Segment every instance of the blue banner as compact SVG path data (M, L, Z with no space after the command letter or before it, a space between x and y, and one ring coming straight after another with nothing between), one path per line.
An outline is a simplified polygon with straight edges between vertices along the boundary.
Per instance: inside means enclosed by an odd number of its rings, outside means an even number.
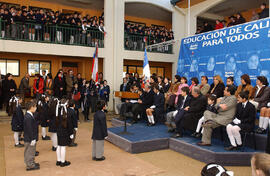
M267 78L269 82L270 80L270 18L260 20L222 29L196 35L182 39L178 62L177 75L184 76L189 80L193 77L197 77L199 78L204 75L208 77L210 85L213 81L213 76L220 75L225 83L227 77L232 76L235 78L235 82L238 86L241 82L241 75L247 73L250 77L253 85L256 85L256 77L260 75L268 77Z

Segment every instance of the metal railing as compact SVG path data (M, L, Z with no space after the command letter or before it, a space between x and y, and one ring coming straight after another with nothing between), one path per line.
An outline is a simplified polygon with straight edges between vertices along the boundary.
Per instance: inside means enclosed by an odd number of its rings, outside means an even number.
M149 35L131 34L125 32L124 39L124 46L126 50L140 51L144 51L147 43L147 46L163 42L161 41L157 41L158 39L154 37ZM146 50L149 52L153 52L162 53L173 54L173 48L172 44L167 44L169 45L161 45L157 47L153 48L151 48L151 47Z
M100 48L104 48L104 34L96 28L89 28L85 31L83 31L81 26L75 26L63 24L62 25L48 24L39 24L31 22L19 23L20 22L15 23L11 23L4 21L0 18L0 39L15 40L24 41L39 42L59 44L70 45L77 45L82 46L95 47L95 42L98 41L98 45Z

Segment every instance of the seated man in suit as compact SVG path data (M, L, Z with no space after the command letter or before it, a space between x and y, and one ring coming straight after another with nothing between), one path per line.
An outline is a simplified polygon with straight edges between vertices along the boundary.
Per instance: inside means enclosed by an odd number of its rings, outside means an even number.
M149 84L146 84L143 92L143 90L138 91L142 93L139 98L137 103L135 103L132 107L132 115L133 119L131 123L133 124L138 122L138 117L139 115L141 119L142 118L146 116L145 111L146 113L146 109L150 108L151 105L153 105L153 101L155 93L154 93Z
M201 94L200 89L199 87L193 87L192 90L191 95L192 93L192 98L190 102L190 105L184 108L184 111L179 111L176 116L176 134L172 136L176 138L184 136L183 135L183 128L188 129L194 132L195 132L197 124L199 120L203 115L203 114L206 109L207 104L207 100L205 96Z
M248 101L248 97L249 95L248 91L243 91L239 93L238 98L238 102L236 110L236 114L235 114L233 122L226 126L227 133L231 144L232 145L224 149L231 151L232 150L238 150L241 146L242 148L242 143L240 131L249 132L253 130L254 128L256 116L256 109L254 105Z
M218 99L216 106L217 106L218 112L217 116L214 118L206 116L205 117L205 122L203 125L204 129L202 137L202 141L197 143L197 145L202 146L210 146L211 144L211 138L213 129L214 129L220 126L226 126L230 123L231 123L235 114L236 108L237 100L234 94L235 94L235 90L233 86L227 85L224 91L224 97Z
M148 118L148 126L154 126L158 120L161 120L162 116L164 113L164 105L165 101L164 96L159 90L159 87L156 83L153 87L153 89L155 93L154 97L153 104L150 108L146 109L146 113Z
M168 132L173 132L176 127L176 123L178 122L178 118L177 121L175 118L178 112L181 113L182 110L183 114L185 112L184 109L188 106L190 105L191 97L189 94L189 87L182 87L181 89L181 93L178 99L177 106L177 110L173 111L167 113L166 117L166 121L165 124L166 124L168 128Z

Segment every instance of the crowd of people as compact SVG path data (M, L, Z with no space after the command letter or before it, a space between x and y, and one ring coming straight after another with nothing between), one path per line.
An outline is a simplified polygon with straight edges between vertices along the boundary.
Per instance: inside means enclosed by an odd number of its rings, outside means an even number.
M247 22L247 21L242 15L239 11L236 15L233 15L229 17L229 21L228 24L226 20L216 20L216 23L214 27L207 22L204 22L203 26L199 26L197 29L196 35L197 34L207 32L214 30L221 29L226 27L230 27L236 25L242 24ZM267 8L265 3L264 3L260 5L261 11L262 12L258 13L254 10L252 12L252 16L250 20L251 21L253 21L269 17L269 8Z
M147 45L151 45L168 41L173 40L174 40L174 35L172 29L167 29L166 27L162 26L147 26L137 23L131 23L126 21L125 24L125 33L130 35L125 37L125 48L126 48L130 50L144 50L145 44L146 43ZM162 47L163 48L158 48L158 51L162 51L165 52L169 50L169 47L164 48Z
M241 85L235 86L233 77L228 77L225 84L219 75L214 76L213 84L209 85L207 76L202 76L200 85L198 78L192 77L190 86L186 78L175 75L173 84L168 78L164 78L160 76L152 75L149 83L144 83L139 77L137 73L134 76L127 73L120 88L121 91L130 91L139 94L139 98L133 99L122 99L121 103L117 105L116 113L120 113L120 119L123 120L130 117L132 125L145 118L148 126L153 126L157 123L165 123L168 127L168 132L173 133L172 137L178 138L184 136L184 129L192 132L192 137L201 138L202 136L202 141L197 144L201 146L210 146L212 133L215 128L222 127L226 129L228 137L230 141L230 145L224 149L229 150L238 150L242 148L243 143L241 137L241 132L250 132L254 131L259 134L266 134L270 121L270 89L268 86L268 81L266 77L262 76L257 76L256 86L252 87L249 75L245 74L241 76ZM255 131L256 112L259 112L259 126ZM266 149L270 152L270 138Z
M85 117L85 121L89 121L89 108L94 113L93 122L94 126L92 136L92 159L96 161L101 161L105 160L104 153L104 140L107 135L106 114L106 105L109 100L110 88L107 84L107 80L103 80L103 74L99 72L99 77L98 82L91 80L82 79L80 74L74 77L72 69L65 74L61 68L53 80L51 73L46 73L46 70L42 71L42 75L36 74L34 81L33 86L29 86L29 73L22 78L18 90L12 74L8 73L4 79L1 79L1 99L3 104L6 108L7 113L12 117L11 128L14 133L14 137L15 147L24 147L24 161L26 165L26 170L28 171L40 169L40 164L35 162L35 156L40 155L36 148L39 137L39 126L41 126L41 140L52 140L52 151L56 151L57 161L55 166L65 167L72 163L66 160L66 146L75 147L79 144L75 143L78 127L80 107ZM31 97L31 87L33 90L33 97ZM27 113L22 113L25 107ZM47 131L52 135L47 136ZM24 145L19 141L24 140Z
M62 43L69 44L81 44L85 45L94 46L95 40L103 40L104 36L104 13L102 13L100 17L87 15L83 17L80 13L74 12L76 13L65 14L58 11L46 11L41 8L37 10L33 10L24 6L17 8L13 6L8 8L6 3L2 3L0 7L1 31L1 38L9 38L23 40L32 40L52 42Z

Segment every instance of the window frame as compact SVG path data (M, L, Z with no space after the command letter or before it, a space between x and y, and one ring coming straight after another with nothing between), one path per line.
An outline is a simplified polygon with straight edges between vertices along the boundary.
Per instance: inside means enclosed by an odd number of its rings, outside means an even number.
M46 62L50 63L50 68L49 73L51 73L51 69L52 65L51 61L47 60L27 60L27 73L29 73L29 62L39 62L39 72L40 70L40 62ZM31 76L29 77L34 77L34 74L33 76L29 74Z
M166 73L165 68L164 66L149 66L149 68L154 68L158 71L157 69L160 68L164 69L163 70L163 76L162 76L164 79L165 75L165 71ZM129 67L136 67L136 71L138 74L137 70L137 67L142 67L143 69L143 66L135 65L123 65L126 66L126 72L130 73L129 72Z
M0 60L5 60L5 65L6 63L5 67L6 65L6 73L4 74L1 72L2 75L7 75L5 74L9 73L11 72L7 72L7 61L9 60L14 61L18 61L18 75L14 75L11 73L13 77L20 77L20 59L14 59L4 58L0 58Z

